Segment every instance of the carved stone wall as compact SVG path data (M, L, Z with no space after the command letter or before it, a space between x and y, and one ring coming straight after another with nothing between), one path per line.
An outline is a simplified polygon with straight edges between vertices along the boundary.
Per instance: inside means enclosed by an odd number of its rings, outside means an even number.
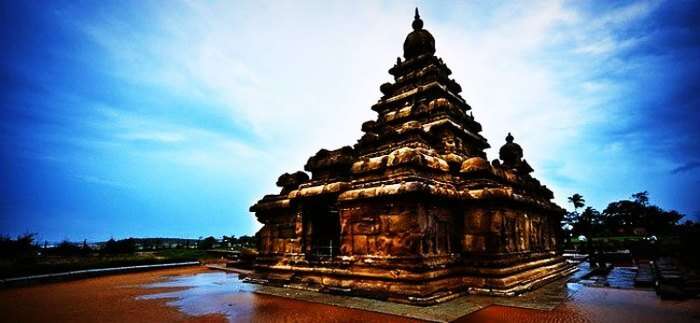
M341 247L341 254L346 255L403 256L416 255L418 250L418 242L420 235L418 204L414 202L404 203L388 200L381 200L377 201L357 202L347 203L341 207L341 233L343 241Z

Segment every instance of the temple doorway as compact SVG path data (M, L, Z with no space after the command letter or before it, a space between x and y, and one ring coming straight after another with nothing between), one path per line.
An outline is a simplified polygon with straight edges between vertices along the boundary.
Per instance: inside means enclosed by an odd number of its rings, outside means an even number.
M307 236L307 256L314 258L328 258L337 256L339 253L340 231L339 220L339 214L337 209L333 204L325 202L319 202L317 203L311 203L305 207L304 215L306 219Z

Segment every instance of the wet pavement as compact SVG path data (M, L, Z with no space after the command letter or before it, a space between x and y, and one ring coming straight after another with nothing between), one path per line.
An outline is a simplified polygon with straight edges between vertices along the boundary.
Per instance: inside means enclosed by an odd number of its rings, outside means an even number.
M254 285L241 282L236 274L212 271L200 266L115 275L64 282L41 284L25 287L0 289L0 322L198 322L206 323L231 322L414 322L431 320L465 322L559 322L563 323L586 322L700 322L700 299L679 300L662 300L651 290L589 287L576 282L586 271L575 273L569 281L560 280L525 295L516 297L495 297L466 296L437 306L421 308L372 300L307 292L301 296L295 290Z
M591 275L583 279L579 280L579 283L591 287L605 287L627 289L631 289L635 288L635 279L638 271L637 267L615 267L606 274L603 273Z
M239 321L241 316L249 315L253 310L251 304L251 293L278 297L339 307L369 311L427 321L442 322L449 322L494 304L499 305L541 310L552 310L580 289L580 284L567 283L566 279L559 280L524 295L515 297L478 296L474 295L462 296L456 299L433 306L423 307L364 298L336 295L286 288L256 285L242 282L236 274L221 272L211 272L188 276L176 277L171 280L143 286L148 289L178 288L178 290L141 296L140 299L168 299L167 305L175 307L189 315L197 316L216 313L225 315L230 321Z
M167 300L166 305L171 306L192 317L216 314L224 316L230 322L398 322L408 322L415 321L405 317L391 316L385 314L402 314L387 312L383 314L365 310L377 305L372 301L361 299L368 302L364 306L344 306L340 304L332 305L317 301L324 297L333 295L313 293L316 299L303 299L294 294L295 290L256 285L245 283L239 279L238 274L223 272L207 272L194 275L176 276L164 281L143 285L146 291L151 290L160 291L166 289L166 292L149 293L136 298L140 300L152 300L156 299ZM277 293L284 297L276 297Z
M304 309L310 305L318 306L322 313L324 308L353 310L368 315L363 322L425 321L448 322L612 322L633 320L637 322L697 322L700 318L700 299L673 302L660 300L653 291L632 289L636 270L632 267L616 267L606 278L580 279L587 274L587 264L583 263L581 271L571 277L553 282L534 291L517 297L498 297L467 295L435 306L421 307L369 299L320 293L293 289L249 284L241 281L237 274L221 272L207 272L189 276L181 276L144 286L149 289L169 291L140 296L139 299L166 299L168 304L191 316L221 314L231 322L252 321L264 322L331 321L358 321L356 316L324 316ZM596 288L591 286L608 286L616 288ZM603 284L590 284L597 279Z
M256 286L242 282L235 274L229 274L221 272L207 272L189 276L177 276L169 280L141 286L147 289L176 289L171 291L140 296L136 299L150 300L155 299L165 299L168 306L172 306L189 315L198 316L209 314L223 314L230 320L235 320L240 313L247 313L250 306L248 297L240 297L255 291Z
M543 311L521 308L498 306L491 306L459 319L455 322L465 323L470 322L487 322L491 323L508 322L576 323L581 322L628 322L641 323L670 322L700 322L700 300L696 299L681 301L666 301L659 299L653 291L645 291L626 289L602 288L590 288L584 286L569 299L551 311Z

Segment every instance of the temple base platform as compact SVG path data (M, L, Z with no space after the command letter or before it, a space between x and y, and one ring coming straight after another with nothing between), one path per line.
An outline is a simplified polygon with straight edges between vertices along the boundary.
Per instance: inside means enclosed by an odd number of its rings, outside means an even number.
M414 268L392 268L373 265L348 264L341 261L326 262L326 266L320 266L315 262L312 267L299 264L258 264L252 274L246 276L247 282L298 289L353 296L365 297L422 306L434 305L467 294L475 294L497 296L515 296L535 289L549 282L566 276L576 271L576 267L568 263L561 256L554 255L531 260L523 261L500 267L475 267L467 265L455 265L438 268L425 269L418 266Z

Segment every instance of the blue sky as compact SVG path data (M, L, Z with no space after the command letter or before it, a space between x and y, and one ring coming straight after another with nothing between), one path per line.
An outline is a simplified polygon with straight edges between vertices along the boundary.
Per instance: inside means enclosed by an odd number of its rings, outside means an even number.
M36 231L42 240L97 240L135 236L189 237L252 234L259 226L247 208L262 195L277 191L275 180L280 173L302 169L307 158L321 148L333 149L357 141L362 121L376 118L369 108L380 96L379 85L391 79L387 71L402 52L402 41L410 30L413 8L418 4L427 29L435 36L437 52L451 68L493 148L486 152L491 160L511 130L539 179L553 190L560 205L574 192L583 194L589 205L601 209L610 201L626 198L638 191L649 190L653 204L678 210L697 221L700 211L695 189L700 183L700 29L700 1L501 2L320 2L28 1L2 1L0 5L0 197L0 233L12 235Z

